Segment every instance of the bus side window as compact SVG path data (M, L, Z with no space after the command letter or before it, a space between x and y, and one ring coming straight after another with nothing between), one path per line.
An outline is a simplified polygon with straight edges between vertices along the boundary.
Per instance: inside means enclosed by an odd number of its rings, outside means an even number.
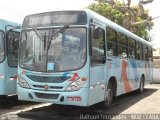
M8 34L8 38L7 36L8 40L7 42L8 42L7 46L8 44L8 62L9 66L14 67L16 67L18 64L18 49L19 45L20 33L18 32L13 31L9 31Z
M119 32L118 35L117 39L118 45L118 56L123 59L123 58L127 58L128 56L128 49L127 40L128 40L126 35L122 33Z
M143 60L143 56L142 45L141 43L137 42L136 47L137 52L136 57L136 59L141 60Z
M127 36L124 34L120 32L118 32L117 40L118 44L120 44L127 47Z
M132 59L135 59L136 53L136 41L134 39L130 38L128 40L128 51L129 49L128 53L128 57Z
M148 61L148 47L145 45L143 45L143 60Z
M4 36L3 32L0 31L0 63L4 58Z
M108 26L106 31L107 41L107 55L110 56L117 56L117 32L113 29L109 27Z
M101 28L100 27L96 28L94 27L92 31L92 53L91 60L92 64L100 64L105 62L105 31Z
M152 49L153 48L149 47L148 52L148 59L151 63L153 60Z
M123 59L123 58L127 58L127 48L123 46L119 45L118 48L118 56Z
M129 53L128 57L134 59L135 59L135 57L136 53L134 49L129 49Z

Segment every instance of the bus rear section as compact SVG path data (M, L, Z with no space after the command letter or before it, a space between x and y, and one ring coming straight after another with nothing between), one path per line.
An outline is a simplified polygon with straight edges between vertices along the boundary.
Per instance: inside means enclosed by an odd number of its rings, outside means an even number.
M20 34L20 30L17 30L17 28L20 28L20 24L19 24L12 22L0 19L0 95L4 95L6 96L10 95L17 94L16 79L17 81L17 74L18 56L18 50Z

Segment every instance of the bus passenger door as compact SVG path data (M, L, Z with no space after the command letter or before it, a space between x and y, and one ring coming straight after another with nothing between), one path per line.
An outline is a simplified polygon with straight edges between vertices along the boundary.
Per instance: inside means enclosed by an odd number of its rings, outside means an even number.
M6 82L7 84L6 83L7 93L8 95L15 94L16 94L16 85L17 75L18 59L18 51L19 43L20 33L19 31L15 31L9 30L8 34L7 35L7 56L8 70L7 74L8 78Z
M105 33L104 29L103 29L99 27L93 27L92 26L91 31L90 54L90 63L91 61L90 68L90 89L89 100L89 104L91 105L93 104L101 101L104 100L104 95L105 87L104 89L105 79L105 64L106 60L105 51Z

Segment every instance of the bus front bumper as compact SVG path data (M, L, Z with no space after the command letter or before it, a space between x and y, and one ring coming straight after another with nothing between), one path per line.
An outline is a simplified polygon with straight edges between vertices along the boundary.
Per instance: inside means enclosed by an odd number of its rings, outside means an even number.
M80 90L71 92L64 92L66 91L62 92L48 91L43 90L45 91L39 90L30 89L22 88L18 83L17 87L18 99L20 100L29 101L40 102L51 103L65 105L69 105L84 106L88 106L88 104L89 88L81 88Z

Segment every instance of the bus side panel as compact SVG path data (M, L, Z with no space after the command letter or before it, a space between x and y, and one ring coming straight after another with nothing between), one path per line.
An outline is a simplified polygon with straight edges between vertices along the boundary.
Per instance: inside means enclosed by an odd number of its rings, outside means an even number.
M90 104L88 105L92 105L96 103L100 102L104 100L105 84L106 84L105 81L105 65L98 65L100 66L96 66L90 67L90 88L89 88L90 90L88 103Z
M138 74L135 74L135 82L136 80L135 85L135 89L139 89L140 85L141 78L144 74L145 83L146 85L150 83L152 79L152 69L149 68L153 65L149 66L151 65L147 62L142 61L138 60L136 62L136 70L137 68L136 73Z
M121 74L120 59L117 57L108 57L107 60L108 61L106 75L107 73L107 82L106 82L107 84L110 79L114 77L116 79L117 85L117 87L116 90L117 88L116 95L117 96L123 93L122 86L123 88L121 80Z
M4 62L0 64L0 95L5 95L6 94L5 87L5 80L6 78L4 66Z
M150 83L153 82L153 62L149 62L149 69L150 77L149 75L150 79Z
M144 67L145 71L145 85L150 84L148 83L152 83L151 82L153 78L152 79L153 73L153 63L149 62L145 62L145 69Z
M152 78L152 67L153 67L152 63L145 62L137 60L122 59L118 57L119 58L115 57L117 58L108 58L109 62L108 60L107 75L107 79L110 80L110 78L115 77L115 78L117 82L117 91L116 96L127 93L128 92L135 91L133 90L139 89L140 81L143 74L145 78L145 84L147 84L151 82Z
M18 93L16 91L16 80L13 78L12 77L17 75L17 68L11 68L6 66L8 66L6 60L4 62L0 64L0 95L9 95Z
M130 63L128 59L124 58L125 59L121 58L120 59L120 72L121 70L120 75L120 79L122 86L122 94L130 92L134 90L134 85L132 81L129 76L130 65L128 64Z
M138 77L137 64L135 59L129 58L128 59L128 77L129 81L131 81L133 85L133 90L135 90L137 86L136 85L137 81L138 83Z
M4 79L0 79L0 95L4 95L5 94L4 87L5 87L4 84Z
M8 67L7 78L6 83L6 87L8 95L15 94L17 94L17 86L16 88L17 81L17 77L16 79L17 75L17 68L14 68Z
M120 67L116 69L118 70L117 73L118 73L116 78L118 79L116 80L121 82L120 83L119 86L117 81L117 85L117 96L123 94L134 91L135 90L139 88L140 80L143 73L144 75L144 65L143 63L145 62L134 60L135 59L118 58L118 64L119 62L118 66Z
M129 69L128 73L129 71L128 76L130 81L132 82L133 86L133 90L139 89L139 88L141 77L144 73L144 62L136 60L131 58L130 60L129 58L129 64L128 62Z
M152 63L148 64L150 63L148 62L137 60L132 60L134 59L130 60L129 59L128 66L129 68L128 73L128 77L131 84L132 82L132 89L131 91L139 89L142 76L144 76L145 82L145 84L149 84L151 82L152 78L152 73L153 75L152 70Z
M127 59L122 59L121 62L121 81L123 85L122 90L123 90L122 94L129 92L139 89L140 85L141 77L144 76L145 81L145 85L149 84L152 80L153 70L153 65L150 61L150 63L146 61L143 61L131 59L125 60ZM128 68L128 72L127 70Z

